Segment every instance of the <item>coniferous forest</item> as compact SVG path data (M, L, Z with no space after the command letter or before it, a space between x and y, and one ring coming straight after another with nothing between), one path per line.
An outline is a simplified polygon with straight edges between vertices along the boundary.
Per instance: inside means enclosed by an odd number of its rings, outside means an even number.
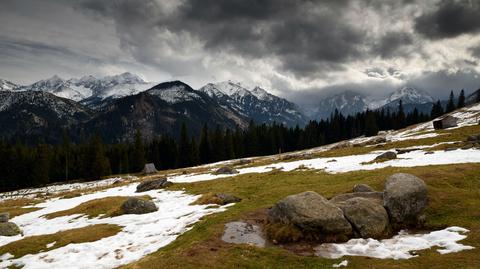
M145 163L153 162L158 170L186 167L230 159L273 154L310 148L364 135L369 136L376 135L379 130L400 129L412 124L423 122L442 115L445 111L439 102L434 105L430 115L421 114L415 108L411 113L405 114L401 100L395 113L389 110L367 111L351 116L344 116L336 110L328 120L311 121L304 127L289 128L280 124L256 124L252 121L246 129L225 130L217 126L204 125L200 137L191 136L185 124L181 127L180 137L175 139L167 135L162 135L150 141L143 141L141 131L137 132L132 142L123 144L107 144L97 135L82 143L71 143L68 134L64 133L63 142L55 145L39 144L34 146L25 144L20 141L13 144L0 141L0 191L5 191L45 185L49 183L76 180L96 180L109 175L137 173L143 169ZM451 96L446 112L464 105L464 99L460 98L457 105L453 101L453 96Z

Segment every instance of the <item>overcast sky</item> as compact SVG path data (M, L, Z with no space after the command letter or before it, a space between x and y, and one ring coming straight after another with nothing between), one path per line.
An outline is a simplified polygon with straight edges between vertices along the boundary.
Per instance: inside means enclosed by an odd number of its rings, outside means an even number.
M274 93L300 103L316 102L319 96L347 90L382 95L404 85L412 86L429 92L437 97L444 97L452 90L465 89L470 92L480 87L480 0L456 0L318 0L77 0L0 0L0 77L21 84L28 84L55 74L67 78L92 74L97 76L112 75L127 71L137 74L149 81L181 80L197 88L209 82L229 80L238 81L248 85L259 85Z

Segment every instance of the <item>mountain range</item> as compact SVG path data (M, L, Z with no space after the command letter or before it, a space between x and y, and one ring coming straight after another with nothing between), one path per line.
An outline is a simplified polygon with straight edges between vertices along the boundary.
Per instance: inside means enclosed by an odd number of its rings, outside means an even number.
M63 129L68 129L75 140L98 132L107 142L127 141L138 128L147 139L166 133L177 136L182 123L186 123L193 134L199 134L204 122L212 128L218 125L225 128L246 128L250 120L259 123L267 123L278 122L289 126L304 125L308 120L293 103L273 95L258 87L249 90L238 83L229 82L211 83L197 90L180 81L157 83L146 82L139 77L130 73L100 78L86 76L79 79L74 78L66 80L56 76L25 86L18 85L5 80L0 80L0 125L9 127L0 129L0 136L8 139L21 138L27 141L34 141L41 133L45 134L43 138L49 142L58 142Z
M376 98L351 91L346 91L320 100L317 109L313 115L306 116L297 105L287 100L271 94L261 87L245 87L241 83L229 81L207 84L199 89L195 89L180 81L174 81L161 83L147 82L136 75L127 72L119 75L97 78L93 76L65 79L55 76L24 86L0 79L0 126L0 136L8 140L17 139L28 141L34 141L40 137L47 142L58 142L62 135L63 130L68 130L75 140L79 140L97 132L108 142L118 142L131 139L138 128L147 139L166 133L178 137L181 124L186 123L192 133L198 135L205 122L212 128L218 125L224 128L246 128L251 120L257 123L281 123L289 126L304 125L310 120L327 119L336 109L344 115L350 115L367 110L384 109L396 110L401 99L405 111L410 112L415 108L424 113L429 113L435 99L426 92L409 87L403 87L383 97ZM467 97L467 102L476 98L476 94Z

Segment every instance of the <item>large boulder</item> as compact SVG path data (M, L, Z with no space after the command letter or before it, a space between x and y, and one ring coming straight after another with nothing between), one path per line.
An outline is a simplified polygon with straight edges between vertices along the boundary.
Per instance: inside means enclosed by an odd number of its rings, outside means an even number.
M127 201L122 204L121 209L123 214L145 214L157 211L158 209L156 205L151 201L146 200L135 197L129 197Z
M339 204L353 198L359 198L357 197L369 199L373 201L378 204L383 205L383 192L356 192L354 193L348 193L340 194L330 199L330 202L338 205Z
M213 173L217 175L224 174L235 174L240 173L237 170L231 167L227 166L224 166L219 168Z
M268 212L268 219L270 223L279 223L289 225L293 224L295 226L300 228L304 233L314 233L322 235L351 234L352 228L350 224L345 218L341 209L317 193L312 191L308 191L302 193L288 196L275 204Z
M388 212L391 223L410 225L416 225L423 210L426 206L428 201L427 194L427 186L423 180L413 175L404 173L398 173L387 178L383 198L383 203Z
M169 181L165 178L160 178L162 179L158 179L148 180L144 181L139 184L136 189L136 192L143 192L152 190L157 189L165 188L172 185L173 183Z
M358 197L347 200L339 205L343 212L345 217L351 224L356 232L363 238L380 238L384 233L388 224L388 216L387 212L383 206L370 199Z
M21 234L22 231L20 229L15 223L11 222L4 222L0 223L0 236L14 236L20 234Z
M356 184L355 186L354 184L353 191L354 193L361 192L374 192L374 189L369 186L370 185L362 184Z

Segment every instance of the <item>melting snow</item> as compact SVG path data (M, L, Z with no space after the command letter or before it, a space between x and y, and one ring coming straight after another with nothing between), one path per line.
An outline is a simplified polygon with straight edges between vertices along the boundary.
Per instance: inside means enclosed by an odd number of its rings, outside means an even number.
M480 150L476 149L462 150L458 149L453 151L436 151L432 154L426 155L424 150L418 150L399 155L398 159L378 163L364 164L373 160L384 151L379 151L366 154L345 156L341 157L321 158L294 161L290 162L281 162L260 166L238 169L239 174L254 173L263 173L278 169L284 171L291 171L296 169L300 166L310 169L323 170L328 173L342 173L361 170L371 170L384 168L389 166L396 167L411 167L433 165L455 164L466 163L480 163ZM173 182L192 182L210 180L234 176L236 175L216 175L209 173L203 174L192 174L169 176L169 180Z
M112 196L125 196L140 195L135 193L136 183L126 186L111 188L106 190L69 199L52 199L37 205L43 209L16 217L11 220L23 230L25 236L0 237L0 246L29 236L56 233L60 231L100 224L115 224L123 227L120 233L97 241L77 244L72 244L56 249L11 260L10 256L2 256L0 267L4 268L13 264L21 266L25 269L38 268L72 268L72 264L76 268L114 268L137 260L172 242L179 235L189 230L191 225L207 214L224 211L226 206L218 208L208 208L208 205L191 205L198 197L178 191L149 191L140 194L151 196L159 211L141 215L123 215L111 218L100 219L96 218L90 219L79 214L50 219L46 219L42 216L49 213L72 208L84 202L100 198Z
M461 244L458 241L465 239L467 235L463 235L470 230L455 226L438 231L431 232L427 234L409 234L402 232L390 239L379 240L371 239L352 239L345 243L336 244L334 243L323 244L315 248L316 255L323 257L336 259L345 256L363 256L384 259L408 259L418 256L411 252L428 249L434 247L438 247L437 252L444 254L458 252L464 250L474 249L474 247Z
M348 265L348 260L345 260L343 261L338 264L333 264L333 266L334 268L345 267Z

